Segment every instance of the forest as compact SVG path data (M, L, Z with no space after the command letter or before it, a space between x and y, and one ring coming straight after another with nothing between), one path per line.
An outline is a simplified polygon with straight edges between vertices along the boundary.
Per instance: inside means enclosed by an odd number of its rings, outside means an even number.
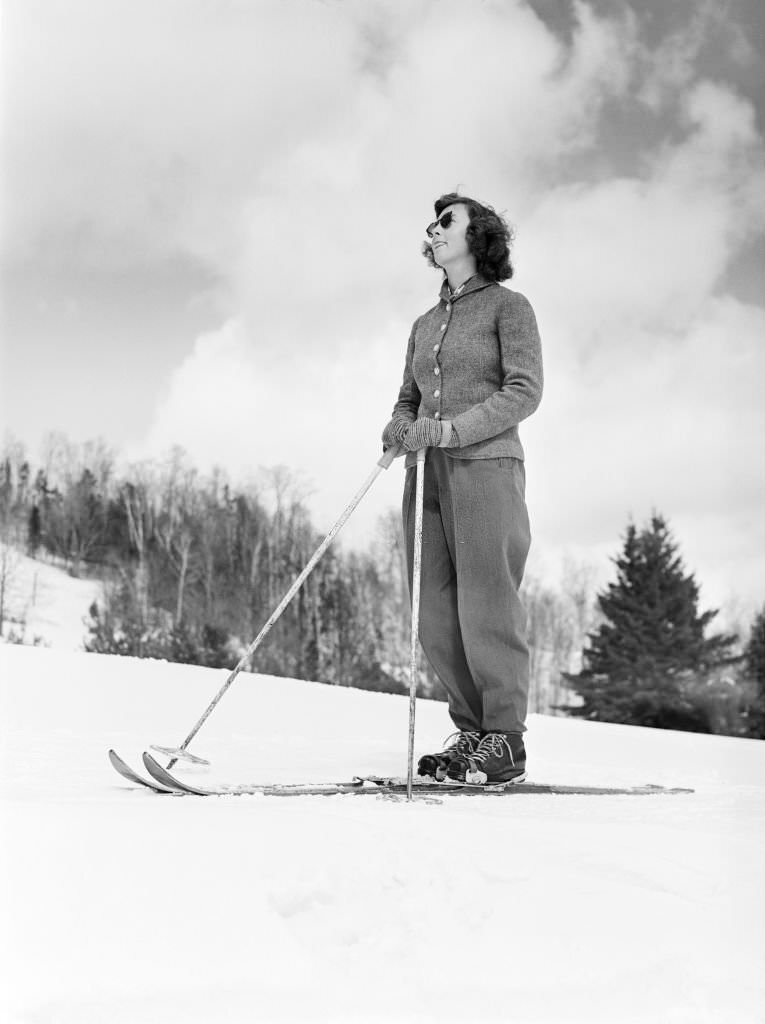
M162 460L122 466L103 440L78 445L51 433L37 462L29 457L21 441L7 440L0 456L0 633L7 642L29 642L23 621L14 621L7 600L14 550L61 565L73 575L101 582L101 598L92 604L83 636L86 650L227 668L235 665L324 538L313 525L304 487L286 467L269 467L245 485L232 483L221 469L202 476L179 448ZM686 572L668 524L657 512L645 527L627 524L615 582L596 594L592 567L568 563L556 588L527 576L523 586L531 661L530 711L600 720L744 736L765 737L765 608L754 620L747 634L709 634L716 611L699 612L696 579ZM399 515L392 511L379 519L376 535L365 551L347 550L340 541L329 548L254 657L251 671L388 692L409 691L409 604ZM422 657L417 693L424 698L445 699L440 685Z

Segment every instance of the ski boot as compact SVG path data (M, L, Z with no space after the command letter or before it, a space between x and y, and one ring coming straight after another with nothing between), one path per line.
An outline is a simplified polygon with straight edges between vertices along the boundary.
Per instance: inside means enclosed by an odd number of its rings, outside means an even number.
M445 781L450 763L457 757L471 754L478 749L482 733L478 731L459 731L454 733L446 739L444 749L437 753L428 754L421 757L418 763L418 775L431 777L438 781Z
M513 781L522 782L526 773L526 753L521 733L489 732L484 734L475 750L460 754L450 760L447 769L447 778L473 785L487 785L505 783Z

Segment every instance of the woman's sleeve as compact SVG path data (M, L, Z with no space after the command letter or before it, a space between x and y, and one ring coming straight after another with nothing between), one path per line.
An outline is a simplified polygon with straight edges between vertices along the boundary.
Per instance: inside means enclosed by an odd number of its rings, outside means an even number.
M535 315L530 303L522 294L504 289L506 294L498 314L498 332L502 379L501 388L485 400L453 418L453 426L462 447L491 438L516 425L533 413L540 403L543 389L543 375L541 343Z
M421 397L420 391L414 379L413 370L413 361L416 329L419 319L413 325L408 342L402 385L399 391L398 398L393 409L393 417L399 415L413 421L417 418Z

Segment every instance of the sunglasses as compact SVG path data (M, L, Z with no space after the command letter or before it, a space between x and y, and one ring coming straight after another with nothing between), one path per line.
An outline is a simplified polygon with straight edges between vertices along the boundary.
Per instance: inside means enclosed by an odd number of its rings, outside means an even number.
M452 224L454 215L452 211L448 211L443 214L433 222L426 227L426 233L429 238L433 238L433 233L437 225L440 225L443 229L447 229Z

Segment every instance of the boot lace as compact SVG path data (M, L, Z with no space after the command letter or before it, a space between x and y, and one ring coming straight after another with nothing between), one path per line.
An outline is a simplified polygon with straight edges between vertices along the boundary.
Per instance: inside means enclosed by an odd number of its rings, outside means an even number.
M477 749L470 757L471 764L475 766L483 768L487 760L492 756L499 758L503 757L504 749L508 752L512 766L515 766L515 761L511 746L507 737L499 733L488 733L481 739Z
M454 751L461 754L466 754L474 752L479 748L481 740L481 735L479 731L456 731L447 737L444 743L444 753L450 753Z

